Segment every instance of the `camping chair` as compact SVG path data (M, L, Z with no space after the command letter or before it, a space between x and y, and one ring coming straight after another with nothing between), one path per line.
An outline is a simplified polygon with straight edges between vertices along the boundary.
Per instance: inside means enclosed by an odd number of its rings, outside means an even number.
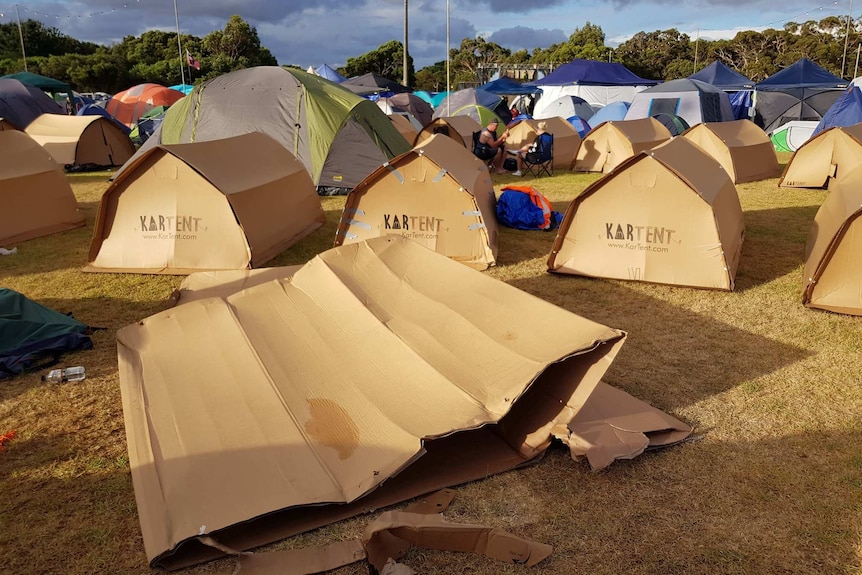
M541 177L543 173L552 177L553 165L553 134L545 133L538 136L528 152L523 155L523 163L526 171L537 177Z
M496 171L495 162L496 157L499 152L499 148L490 148L487 146L482 146L479 141L482 130L473 132L472 137L473 146L472 150L474 155L483 161L491 172ZM483 148L489 149L494 151L494 155L488 156L483 154Z

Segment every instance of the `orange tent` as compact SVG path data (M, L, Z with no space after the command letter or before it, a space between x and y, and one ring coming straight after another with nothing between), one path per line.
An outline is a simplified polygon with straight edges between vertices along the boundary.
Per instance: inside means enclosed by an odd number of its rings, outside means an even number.
M169 106L185 96L182 92L155 83L147 83L134 86L113 96L106 105L106 111L120 122L130 127L134 127L141 116L155 107L162 106Z

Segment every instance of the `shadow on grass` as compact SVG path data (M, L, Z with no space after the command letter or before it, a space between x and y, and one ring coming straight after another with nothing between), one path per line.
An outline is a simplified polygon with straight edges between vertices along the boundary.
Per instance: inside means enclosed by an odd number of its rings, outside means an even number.
M804 262L804 252L808 234L819 206L813 205L749 211L745 213L746 235L739 267L736 278L736 291L743 291L784 276L801 267Z
M689 405L799 361L812 354L808 350L779 342L735 327L643 293L621 282L549 274L513 281L510 284L593 321L626 331L629 337L606 374L606 381L661 409L670 410Z
M516 471L522 492L531 494L537 520L521 526L520 531L555 548L544 567L547 573L573 572L565 567L576 556L580 573L677 573L700 574L791 573L802 575L857 572L860 566L858 526L862 520L862 464L857 447L862 443L862 431L849 430L826 433L790 435L773 439L712 442L705 440L642 455L632 461L617 461L602 473L590 473L584 463L574 471L567 451L552 448L540 464ZM506 497L508 478L491 478L490 497ZM455 499L458 505L468 499Z

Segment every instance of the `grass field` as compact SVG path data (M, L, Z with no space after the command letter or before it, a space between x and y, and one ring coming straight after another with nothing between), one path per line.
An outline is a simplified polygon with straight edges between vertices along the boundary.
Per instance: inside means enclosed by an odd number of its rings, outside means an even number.
M555 446L535 465L458 487L456 499L445 515L451 520L495 526L555 546L552 556L532 571L565 575L862 574L862 318L809 310L801 305L802 267L806 235L826 191L778 189L776 179L738 186L746 222L746 236L735 292L729 293L547 274L544 268L554 234L501 229L498 265L485 273L583 316L629 333L628 339L605 380L696 427L691 441L592 473L585 461L572 461L566 448ZM0 573L84 575L148 573L127 459L117 368L115 330L163 309L182 277L83 273L99 197L106 187L106 174L68 176L87 220L86 227L18 244L18 255L0 257L0 284L102 330L93 334L94 349L64 356L62 365L85 365L88 378L80 383L56 385L40 382L38 372L0 382L0 434L14 429L18 434L0 453ZM470 555L413 550L402 561L425 575L522 573L525 569ZM323 198L328 224L267 265L301 264L331 246L344 198ZM596 175L562 173L531 182L561 211ZM373 517L361 516L270 546L274 549L316 545L356 536ZM184 573L230 573L234 562L222 560L188 569ZM367 566L358 563L335 571L340 574L367 573ZM495 176L496 189L515 179Z

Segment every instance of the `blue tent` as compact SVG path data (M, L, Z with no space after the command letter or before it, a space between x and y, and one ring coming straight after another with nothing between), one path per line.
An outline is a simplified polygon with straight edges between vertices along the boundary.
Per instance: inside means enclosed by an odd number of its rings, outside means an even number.
M719 61L714 61L709 65L697 72L689 76L688 79L698 80L712 85L724 91L753 90L754 86L754 82L748 78Z
M829 128L839 126L850 126L862 122L862 91L855 86L851 86L842 95L827 111L812 133L812 137Z
M567 122L575 128L578 132L581 138L583 139L587 133L591 130L591 126L586 120L579 116L575 115L567 118Z
M128 135L132 131L129 127L119 121L113 116L104 109L106 108L93 103L91 104L87 104L83 106L78 110L76 115L82 116L87 115L99 115L105 117L114 122L117 126L121 128L124 133Z
M755 122L768 133L786 123L793 120L812 121L820 121L826 112L842 94L848 83L806 58L802 58L791 65L755 85Z
M187 95L193 90L194 86L187 84L179 84L168 87L171 89L179 91Z
M502 95L516 95L533 94L542 91L535 86L523 84L506 76L500 78L479 86L479 88L493 94Z
M337 72L325 63L320 66L314 69L315 73L319 76L336 83L340 83L348 79Z
M649 86L656 85L660 81L641 78L620 63L604 62L580 59L576 59L560 66L543 78L528 84L539 86L546 85L564 85L568 84L634 86Z
M598 110L590 119L590 126L595 127L604 122L609 121L616 121L623 120L630 106L630 103L622 101L618 101L616 102L612 102Z
M44 113L64 114L65 110L44 92L40 89L11 78L0 78L0 117L4 118L20 129L26 128L35 118Z

